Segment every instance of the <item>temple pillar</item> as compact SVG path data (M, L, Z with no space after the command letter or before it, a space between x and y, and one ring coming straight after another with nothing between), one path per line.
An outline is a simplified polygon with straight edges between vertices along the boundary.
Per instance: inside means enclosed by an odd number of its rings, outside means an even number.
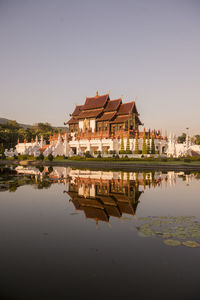
M86 152L87 151L91 152L91 146L90 141L88 141L87 146Z
M101 140L99 146L98 151L101 151L102 153L103 149L102 142Z

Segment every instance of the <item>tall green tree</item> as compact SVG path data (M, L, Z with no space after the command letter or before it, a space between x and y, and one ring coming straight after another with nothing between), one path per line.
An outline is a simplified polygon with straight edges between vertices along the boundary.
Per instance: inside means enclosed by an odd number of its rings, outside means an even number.
M127 142L126 147L126 151L130 151L130 143L129 132L127 135Z
M5 158L4 149L3 143L1 143L0 148L0 158L3 159Z
M146 135L144 131L143 138L143 143L142 150L142 154L147 154L146 140Z
M139 150L138 141L138 135L136 131L135 140L135 148L134 152L135 154L139 154Z
M124 142L123 133L121 136L121 149L119 150L124 151Z
M155 138L154 134L152 134L151 143L151 154L155 154Z
M147 154L150 154L150 139L149 134L148 132L147 141Z

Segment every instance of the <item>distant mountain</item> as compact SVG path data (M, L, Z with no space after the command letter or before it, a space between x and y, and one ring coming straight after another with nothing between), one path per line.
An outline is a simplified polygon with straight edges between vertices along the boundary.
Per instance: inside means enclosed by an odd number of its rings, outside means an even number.
M33 128L35 126L33 125L19 123L16 121L21 127L25 129L29 128ZM0 124L8 123L8 122L12 121L12 120L4 118L0 118ZM58 126L51 126L55 129L64 129L62 130L66 129L66 127Z
M22 124L21 124L17 122L21 127L25 129L30 128L34 127L32 126L34 125ZM0 124L9 123L7 122L13 121L5 118L0 118Z

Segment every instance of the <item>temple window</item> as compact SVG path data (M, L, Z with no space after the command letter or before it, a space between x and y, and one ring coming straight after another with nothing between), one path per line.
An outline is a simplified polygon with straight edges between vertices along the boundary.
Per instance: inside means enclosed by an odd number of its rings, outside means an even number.
M101 131L102 129L102 124L103 123L99 122L97 124L97 131Z
M104 130L107 131L108 129L108 123L104 123Z

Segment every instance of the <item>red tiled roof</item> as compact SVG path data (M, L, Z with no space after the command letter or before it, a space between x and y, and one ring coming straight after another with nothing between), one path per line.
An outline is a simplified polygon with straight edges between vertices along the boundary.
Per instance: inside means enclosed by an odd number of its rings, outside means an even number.
M79 115L80 112L83 105L79 105L78 107L77 104L72 114L72 116L76 116Z
M109 98L109 94L107 94L105 95L93 97L88 98L90 97L88 97L86 98L85 103L82 107L82 111L83 110L103 108L108 100Z
M116 119L115 119L109 123L123 123L129 119L129 115L117 115Z
M98 109L90 111L81 111L79 115L77 117L78 119L91 118L95 118L99 116L103 111L103 108L99 109Z
M133 101L131 102L121 104L120 109L119 107L118 115L126 115L130 113L133 109L134 105L135 107L135 102Z
M77 124L78 122L77 118L72 117L67 123L68 124Z
M109 221L109 217L107 215L104 210L91 207L84 207L84 212L86 217L92 219L96 219L100 221L104 221L108 222Z
M120 103L121 105L122 100L120 99L115 99L117 100L112 100L108 102L107 106L105 107L104 112L108 112L117 111L117 108L118 110Z
M101 117L96 120L97 122L100 121L108 121L112 120L115 115L117 112L115 111L113 112L108 112L104 113Z
M117 217L121 217L121 212L120 212L118 207L109 205L105 205L104 207L106 211L106 212L108 215L109 216Z

